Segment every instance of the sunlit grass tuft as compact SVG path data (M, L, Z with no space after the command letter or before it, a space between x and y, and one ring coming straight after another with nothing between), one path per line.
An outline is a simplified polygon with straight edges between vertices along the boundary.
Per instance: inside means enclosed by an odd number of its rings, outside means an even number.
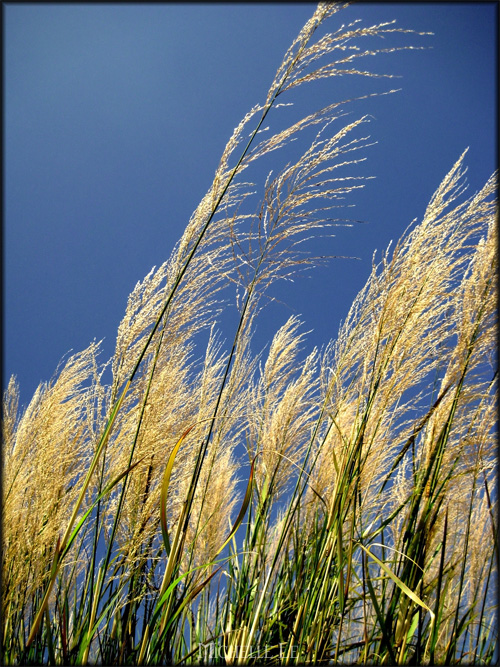
M324 349L307 351L307 336L297 316L280 326L266 350L256 354L251 339L272 285L322 261L307 254L307 239L339 222L336 211L365 180L358 168L370 139L363 133L369 117L344 120L346 102L334 103L284 127L278 110L298 86L343 74L375 76L357 66L358 60L378 53L362 40L408 31L386 24L364 28L355 23L321 35L317 30L335 17L341 5L321 3L284 57L264 103L253 108L230 138L209 189L168 260L138 283L130 297L110 362L100 363L98 343L66 360L50 383L40 386L26 409L18 410L18 388L13 378L5 393L3 417L2 654L4 664L194 664L271 663L490 664L498 660L495 593L498 570L496 459L496 281L497 263L496 182L493 177L478 194L463 198L465 152L442 181L424 215L373 266L337 335ZM230 301L237 316L228 344L217 330L218 316ZM272 153L273 172L261 178L253 163ZM268 138L261 139L264 120L272 128ZM110 384L103 381L105 368L112 370Z

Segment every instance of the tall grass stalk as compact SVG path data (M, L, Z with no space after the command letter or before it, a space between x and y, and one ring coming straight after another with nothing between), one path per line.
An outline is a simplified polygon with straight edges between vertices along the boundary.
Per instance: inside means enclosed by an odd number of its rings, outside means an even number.
M345 6L321 3L285 55L264 102L254 107L232 133L210 187L169 259L135 286L118 330L115 352L108 364L100 363L98 342L66 360L49 383L40 385L26 409L19 410L19 390L13 377L5 393L3 414L2 657L5 664L199 664L273 663L490 664L498 658L494 593L498 572L496 460L496 178L467 200L463 194L465 153L458 159L431 199L422 221L406 230L399 242L377 262L333 341L304 355L307 337L297 316L280 326L266 350L254 353L251 336L273 284L321 261L301 249L310 236L337 223L334 210L364 182L358 168L370 138L360 134L369 117L344 121L346 102L335 102L287 125L284 108L298 86L340 75L381 76L357 67L358 59L414 46L373 49L371 38L411 32L386 23L365 28L353 23L328 34L323 29ZM231 298L237 309L232 340L226 349L216 328L220 311ZM274 170L261 184L254 163L272 153ZM301 135L310 142L293 154L293 141ZM273 127L269 138L261 139L264 121ZM242 180L245 169L257 183ZM113 380L103 381L109 367Z

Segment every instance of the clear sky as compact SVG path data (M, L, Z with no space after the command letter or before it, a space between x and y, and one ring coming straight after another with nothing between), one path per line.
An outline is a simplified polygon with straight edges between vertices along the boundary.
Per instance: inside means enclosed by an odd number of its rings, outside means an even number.
M105 338L103 360L112 355L116 332L131 290L151 269L166 260L190 216L210 184L221 153L233 129L252 106L263 101L282 56L316 6L308 3L254 4L72 4L29 4L4 2L4 387L13 372L19 379L23 404L28 402L39 381L50 379L63 354L84 349L93 339ZM401 75L400 79L371 81L361 86L347 76L310 87L298 102L307 112L358 93L402 87L402 92L357 103L350 108L356 116L371 114L369 132L376 145L366 150L362 174L377 176L350 199L357 206L349 214L368 223L341 230L328 246L329 253L359 256L360 260L336 260L278 291L286 304L272 308L258 333L259 346L294 312L302 315L312 348L333 338L353 299L368 278L373 251L395 241L414 218L421 217L434 190L466 147L470 195L482 186L497 164L497 3L368 3L353 5L329 21L331 31L359 16L368 24L396 19L399 27L433 32L435 36L406 38L405 43L433 48L379 56L367 64L376 71Z

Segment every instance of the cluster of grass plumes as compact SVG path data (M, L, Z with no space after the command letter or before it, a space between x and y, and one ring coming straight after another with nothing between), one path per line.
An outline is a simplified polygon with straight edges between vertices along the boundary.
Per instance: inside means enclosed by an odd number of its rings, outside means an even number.
M335 341L303 357L306 336L295 316L278 329L265 355L252 352L252 331L271 284L317 262L299 247L314 232L331 224L335 208L362 182L357 164L369 139L359 134L366 117L343 124L341 104L332 104L261 140L263 124L297 86L326 77L375 74L353 68L356 59L375 55L376 49L360 47L364 39L397 32L391 23L365 28L351 25L317 38L316 30L342 6L322 3L286 54L264 104L254 108L233 132L210 187L169 260L134 288L118 333L115 355L106 366L99 363L97 343L68 360L51 384L39 388L27 408L19 415L17 386L12 379L5 396L3 417L2 656L5 664L300 663L492 663L497 657L495 590L498 568L495 465L496 426L496 186L493 178L472 199L463 199L463 155L433 196L423 219L374 265L366 286L357 297ZM258 159L283 148L316 125L320 127L307 148L265 180L262 191L239 176ZM226 349L217 332L217 319L226 295L233 294L237 314L232 342ZM108 367L113 380L103 382Z

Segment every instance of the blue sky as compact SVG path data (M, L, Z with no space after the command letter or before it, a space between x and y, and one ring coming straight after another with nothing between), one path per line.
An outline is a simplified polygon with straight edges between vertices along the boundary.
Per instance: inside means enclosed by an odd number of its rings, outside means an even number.
M104 338L104 358L112 355L117 328L125 310L128 295L138 281L167 258L188 220L210 184L221 153L235 126L253 105L263 101L283 54L316 6L309 3L253 4L40 4L4 3L4 386L12 372L18 376L23 404L28 402L39 381L50 379L64 353L84 349L92 340ZM302 314L311 348L335 337L340 321L370 273L372 253L397 240L412 219L421 217L434 190L466 147L470 194L479 189L497 166L496 106L497 3L371 3L355 4L329 21L330 31L358 17L368 24L396 19L399 27L435 33L426 37L408 36L404 43L433 48L379 56L369 63L373 70L400 75L400 79L357 82L348 76L311 86L297 97L297 110L308 113L321 106L365 92L402 88L401 92L352 104L353 117L371 114L369 132L376 145L366 150L362 174L377 176L351 198L350 216L368 223L340 230L327 247L332 254L359 256L360 260L336 260L276 292L286 303L269 309L255 340L259 346L293 313Z

